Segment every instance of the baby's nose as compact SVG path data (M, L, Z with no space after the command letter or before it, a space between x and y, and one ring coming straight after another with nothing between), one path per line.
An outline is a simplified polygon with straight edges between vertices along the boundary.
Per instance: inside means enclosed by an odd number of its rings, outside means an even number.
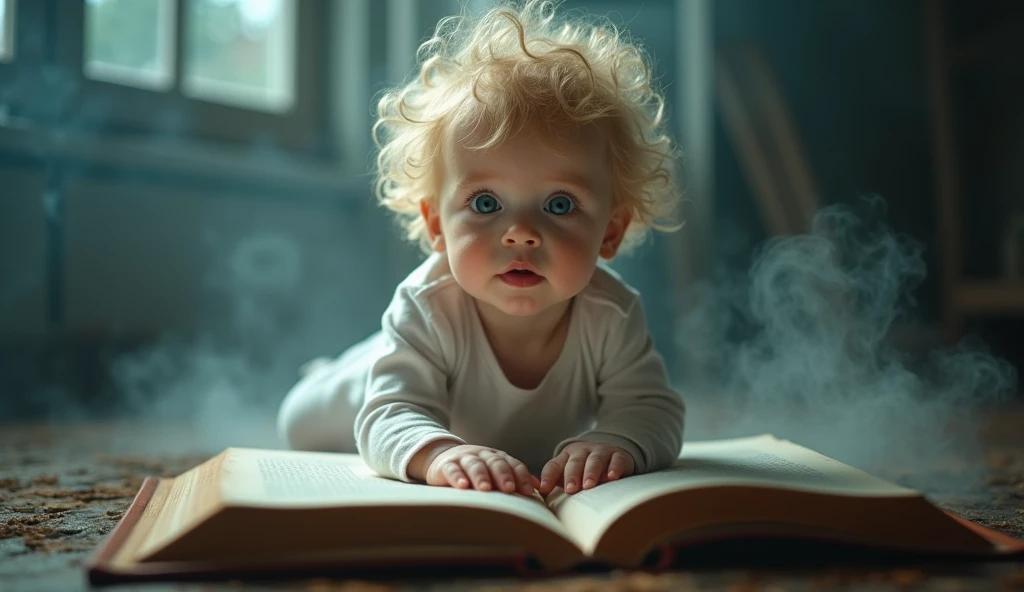
M515 224L504 234L502 241L505 246L525 246L538 247L541 243L541 238L539 234L530 227L522 224Z

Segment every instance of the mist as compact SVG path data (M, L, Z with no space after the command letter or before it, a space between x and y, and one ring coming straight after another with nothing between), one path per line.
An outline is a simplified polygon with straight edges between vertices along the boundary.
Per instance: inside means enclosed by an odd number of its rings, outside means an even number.
M695 286L686 296L687 313L677 324L678 343L695 366L684 387L689 405L686 440L773 433L870 472L899 477L914 486L929 486L929 471L953 471L964 487L982 477L980 413L1008 398L1016 386L1016 374L1011 364L992 355L980 340L968 337L951 347L914 351L897 347L889 337L895 325L916 321L914 291L926 275L922 244L888 227L884 199L870 195L851 205L839 204L820 209L806 235L773 238L760 246L747 273L717 273L713 279Z
M300 366L314 356L337 356L350 343L363 336L372 324L372 286L360 290L350 277L363 274L370 263L345 253L332 253L309 248L309 240L267 230L230 241L209 234L205 245L210 255L210 270L204 283L204 310L196 314L203 328L168 332L150 343L109 359L110 393L102 415L124 423L126 428L112 433L111 448L183 453L190 452L216 452L228 446L281 447L275 428L277 408L290 387L298 381ZM72 419L77 409L74 404L55 406L50 419Z

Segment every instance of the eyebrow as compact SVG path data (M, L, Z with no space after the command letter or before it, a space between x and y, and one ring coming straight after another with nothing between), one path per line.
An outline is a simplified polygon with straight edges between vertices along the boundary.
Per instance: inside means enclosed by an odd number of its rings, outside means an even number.
M568 173L545 179L545 181L555 184L569 186L588 194L594 194L594 187L584 176L572 173ZM501 176L492 174L474 174L465 178L457 185L457 189L463 189L469 186L486 184L490 181L501 179Z

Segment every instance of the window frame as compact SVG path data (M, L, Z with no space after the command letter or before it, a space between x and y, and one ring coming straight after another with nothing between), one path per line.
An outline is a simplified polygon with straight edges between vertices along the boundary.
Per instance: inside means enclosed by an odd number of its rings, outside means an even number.
M59 2L54 34L55 64L65 77L65 83L70 89L62 98L57 120L66 128L78 131L128 133L158 135L167 141L202 140L247 146L265 151L282 151L310 156L323 156L330 144L323 128L325 103L321 49L325 33L326 0L295 0L295 43L294 100L290 109L283 112L262 111L242 106L218 103L184 94L182 84L183 39L188 25L184 10L184 0L172 0L175 23L171 83L168 90L149 90L91 78L85 76L85 2ZM109 109L108 105L116 105L116 111Z
M46 102L32 100L42 95L45 83L39 73L44 71L47 60L46 50L49 7L47 2L20 2L16 0L12 3L15 7L4 23L13 31L13 53L10 61L0 62L0 107L6 116L22 116L30 113L40 117L46 116L44 108L40 103Z
M17 38L15 25L17 17L17 0L0 0L0 5L4 6L3 17L3 21L0 25L0 39L2 39L2 44L0 44L0 64L7 64L12 62L17 55L12 45L11 49L11 54L9 57L5 55L8 43L13 39L15 46L17 42Z

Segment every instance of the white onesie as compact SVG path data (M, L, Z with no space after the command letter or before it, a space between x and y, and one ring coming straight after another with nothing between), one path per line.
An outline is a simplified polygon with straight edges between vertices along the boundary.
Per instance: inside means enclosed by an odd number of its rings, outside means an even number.
M647 328L639 294L611 270L599 265L588 285L572 300L569 330L561 354L537 388L526 390L511 384L502 371L484 333L473 298L454 281L445 256L435 252L400 284L382 319L382 330L350 348L334 361L316 368L292 389L281 406L277 423L282 437L292 448L359 452L368 465L382 475L409 481L407 466L414 454L432 441L448 439L500 449L525 463L534 475L568 443L576 441L600 442L624 448L634 457L636 474L667 467L680 453L685 412L682 397L669 386L664 363L654 346Z

